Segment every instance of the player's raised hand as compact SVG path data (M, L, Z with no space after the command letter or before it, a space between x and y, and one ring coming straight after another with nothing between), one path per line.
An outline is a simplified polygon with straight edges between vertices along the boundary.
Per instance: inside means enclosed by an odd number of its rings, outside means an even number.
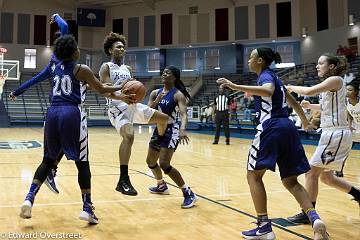
M235 86L236 85L229 80L225 78L220 78L216 81L219 85L220 83L220 87L227 87L231 89L233 89Z
M13 93L12 91L9 95L9 98L13 101L15 101L17 97L13 94Z
M128 104L132 104L136 102L135 98L136 94L129 94L121 93L121 100L122 100Z
M127 104L131 104L135 103L135 98L136 94L131 94L126 91L126 88L125 90L117 91L113 93L110 93L104 94L105 97L118 100L121 100L127 103Z
M59 14L57 13L56 13L52 15L50 19L50 22L49 23L51 24L55 22L55 17Z

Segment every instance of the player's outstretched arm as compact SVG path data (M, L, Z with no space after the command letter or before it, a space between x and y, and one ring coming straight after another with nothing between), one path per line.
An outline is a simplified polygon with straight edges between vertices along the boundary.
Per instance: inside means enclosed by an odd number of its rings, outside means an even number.
M43 81L49 78L50 76L51 67L50 64L45 68L38 74L32 78L21 85L14 91L10 93L9 97L13 100L15 100L17 96L21 95L23 93L28 89L34 85Z
M229 80L225 78L219 78L217 81L217 83L224 87L227 87L233 90L241 91L250 93L257 96L267 97L271 97L275 89L274 84L268 83L266 83L261 86L254 86L242 85L238 85L233 83Z
M65 35L69 33L68 29L68 25L64 19L62 19L58 13L54 13L56 14L53 14L50 20L50 24L51 24L55 22L56 22L59 28L60 28L61 36Z
M93 72L91 70L87 65L78 65L78 68L74 69L76 76L75 76L79 81L83 81L87 83L94 91L96 91L101 94L107 93L111 93L117 91L121 89L119 86L110 86L102 84L95 76Z
M332 91L336 91L342 88L343 83L340 77L336 76L332 76L320 83L310 87L300 86L289 86L285 87L287 88L289 92L294 92L302 95L309 96L314 96L319 94L323 92Z

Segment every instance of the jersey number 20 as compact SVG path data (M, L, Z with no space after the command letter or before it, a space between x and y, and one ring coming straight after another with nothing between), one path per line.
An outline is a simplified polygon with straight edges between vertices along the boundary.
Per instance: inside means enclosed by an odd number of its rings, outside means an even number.
M60 78L57 74L54 78L54 82L53 93L54 96L59 96L63 93L65 95L70 95L72 92L72 81L70 76L68 75L63 75L61 79Z

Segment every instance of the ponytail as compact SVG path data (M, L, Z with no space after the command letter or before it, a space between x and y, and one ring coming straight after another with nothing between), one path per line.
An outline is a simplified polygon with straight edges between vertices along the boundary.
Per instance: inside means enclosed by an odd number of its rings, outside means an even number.
M266 47L261 47L256 49L259 57L263 59L265 63L265 64L267 68L273 62L275 62L277 64L282 62L282 61L281 57L279 53L274 51L270 48Z
M325 56L327 59L328 64L332 64L335 65L335 68L330 70L324 77L326 78L332 76L342 76L346 73L348 69L348 65L347 60L344 56L337 56L330 53L326 53L321 55L321 56Z
M180 70L177 68L173 66L169 66L165 68L169 70L170 70L174 76L175 78L175 86L179 91L183 93L185 97L189 100L191 99L191 97L184 84L180 79Z
M185 97L189 100L191 99L191 97L189 93L186 89L185 85L184 84L180 79L176 79L175 82L175 86L179 91L183 93Z

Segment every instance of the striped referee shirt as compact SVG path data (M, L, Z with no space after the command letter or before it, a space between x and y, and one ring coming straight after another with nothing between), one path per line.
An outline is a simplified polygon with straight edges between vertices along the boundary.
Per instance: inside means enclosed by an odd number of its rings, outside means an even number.
M215 103L216 111L228 111L229 99L226 95L221 94L220 96L219 94L219 96L215 98Z

